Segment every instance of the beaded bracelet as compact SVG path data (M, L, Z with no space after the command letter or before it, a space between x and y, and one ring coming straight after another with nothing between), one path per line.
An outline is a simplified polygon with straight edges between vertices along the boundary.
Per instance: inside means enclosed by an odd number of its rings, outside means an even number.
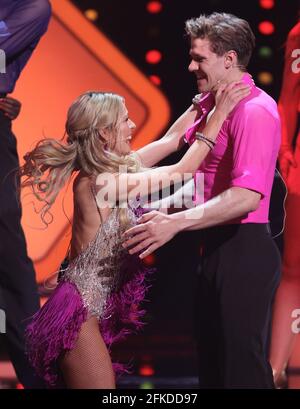
M204 139L203 140L200 136L199 138L196 138L196 139L205 143L209 148L211 151L213 148L213 146L208 142Z
M206 137L201 133L200 132L196 132L195 137L198 141L199 140L206 142L207 145L210 146L210 149L213 149L216 144L215 142L210 139Z

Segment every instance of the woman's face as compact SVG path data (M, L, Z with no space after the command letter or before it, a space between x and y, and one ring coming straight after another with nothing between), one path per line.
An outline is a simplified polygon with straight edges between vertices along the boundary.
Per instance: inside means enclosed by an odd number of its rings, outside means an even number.
M130 144L132 137L133 130L137 127L132 120L128 116L128 111L124 103L123 109L118 122L118 132L115 145L113 149L115 153L121 156L129 154L131 152L131 148Z

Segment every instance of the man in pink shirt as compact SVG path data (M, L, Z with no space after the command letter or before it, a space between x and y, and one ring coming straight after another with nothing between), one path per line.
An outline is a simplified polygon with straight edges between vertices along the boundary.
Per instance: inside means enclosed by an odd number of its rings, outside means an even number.
M241 80L251 86L251 94L242 100L225 121L218 137L216 146L205 159L199 168L198 173L204 173L204 202L224 192L229 187L241 187L261 193L261 197L258 208L250 213L244 214L234 220L229 220L224 223L268 223L269 204L280 140L279 117L275 101L267 94L255 86L250 74L244 73ZM200 117L187 132L185 138L190 145L194 142L196 133L206 120L208 113L214 108L214 97L212 92L206 92L199 98L198 107ZM197 205L201 199L196 199Z
M205 137L201 132L208 117L215 107L214 96L219 84L242 80L251 85L251 94L239 103L224 123L213 148L200 166L197 174L204 174L204 201L196 194L196 207L170 215L154 211L144 215L137 226L125 232L128 238L125 245L131 247L130 253L141 251L140 258L145 257L164 244L180 231L201 229L203 233L203 248L202 267L199 280L197 316L200 388L274 388L272 372L267 355L272 300L280 279L280 255L270 235L268 214L270 198L280 140L280 122L275 101L263 91L255 86L251 76L246 69L255 45L255 38L248 23L232 15L219 13L188 20L185 27L191 41L189 71L196 75L198 90L202 94L193 100L197 111L196 122L186 131L185 140L191 144L197 138ZM191 108L182 116L181 124L188 124L188 117L192 113Z

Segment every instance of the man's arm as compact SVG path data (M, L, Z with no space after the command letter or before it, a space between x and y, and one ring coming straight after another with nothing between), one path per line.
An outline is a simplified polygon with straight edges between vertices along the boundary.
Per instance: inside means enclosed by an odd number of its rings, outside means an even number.
M0 49L4 50L8 62L13 58L17 56L29 46L39 40L39 39L46 31L51 14L51 7L48 0L26 0L17 2L12 11L5 17L3 21L7 29L7 33L3 33L0 37Z
M221 224L240 217L257 210L261 197L261 195L257 192L242 188L236 187L232 187L204 204L177 214L174 214L174 221L179 224L180 231L187 230L194 230L201 229Z
M124 236L128 238L124 244L124 247L130 247L129 253L132 254L144 250L139 257L144 258L173 238L176 234L182 231L197 230L221 224L237 218L257 209L260 201L261 195L257 192L242 188L232 187L214 198L203 204L187 210L169 215L154 211L147 214L143 215L139 221L140 224L128 230Z
M143 147L136 152L141 160L143 166L147 167L151 167L167 156L174 152L178 150L182 147L184 143L183 138L186 131L190 126L194 123L197 116L197 111L193 105L191 105L175 122L169 129L165 135L159 140L151 143Z

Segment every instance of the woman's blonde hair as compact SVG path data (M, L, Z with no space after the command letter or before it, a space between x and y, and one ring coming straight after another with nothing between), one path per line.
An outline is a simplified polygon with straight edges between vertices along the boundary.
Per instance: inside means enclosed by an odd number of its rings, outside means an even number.
M100 134L100 130L105 129L111 132L112 137L109 143L109 148L114 148L117 140L121 115L124 114L124 99L116 94L91 91L81 95L73 102L68 111L66 126L66 143L55 139L44 139L38 142L34 149L24 156L25 163L20 169L20 176L23 177L21 187L30 186L36 198L45 203L40 212L42 220L46 225L48 224L45 217L55 200L59 192L74 172L82 170L88 175L96 175L106 172L114 173L119 172L119 166L125 166L128 172L133 173L141 169L141 163L135 155L131 154L124 156L120 156L108 149L107 142ZM119 209L124 213L125 209ZM124 217L120 217L125 222Z

